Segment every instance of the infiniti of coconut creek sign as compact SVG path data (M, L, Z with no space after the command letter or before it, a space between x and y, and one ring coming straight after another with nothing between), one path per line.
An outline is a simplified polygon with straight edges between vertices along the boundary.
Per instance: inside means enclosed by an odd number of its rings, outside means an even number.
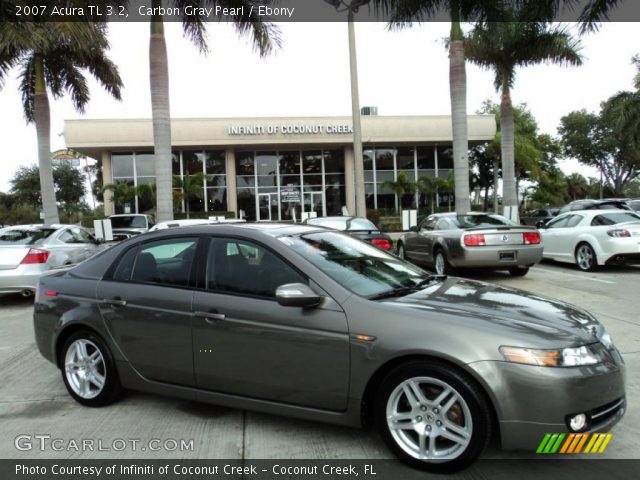
M347 124L328 124L314 123L312 124L288 124L248 125L231 125L227 127L227 133L231 136L250 136L271 135L284 134L303 135L342 134L353 134L352 126Z

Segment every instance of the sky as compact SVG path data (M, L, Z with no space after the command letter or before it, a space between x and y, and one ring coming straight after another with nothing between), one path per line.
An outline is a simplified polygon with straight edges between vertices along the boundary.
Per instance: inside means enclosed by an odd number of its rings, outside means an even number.
M179 23L166 23L169 63L171 114L173 118L200 117L326 116L351 115L347 23L281 23L282 48L266 58L260 58L246 38L239 37L230 25L211 23L208 28L209 54L205 56L184 38ZM378 115L450 115L450 103L448 78L449 64L444 42L450 26L445 23L427 23L400 31L387 31L383 23L357 23L356 30L360 100L362 106L378 106ZM630 57L640 52L640 46L637 42L639 23L604 23L599 32L581 37L584 66L567 68L545 64L518 70L512 97L514 103L526 103L538 121L541 131L556 136L561 117L574 110L597 111L602 101L621 90L632 90L635 72ZM75 111L69 99L51 100L51 150L64 148L64 120L83 118L151 118L149 83L148 48L149 26L145 23L112 23L109 28L110 58L117 64L125 86L120 103L108 96L97 83L90 79L91 100L83 116ZM18 90L17 72L13 71L0 92L0 143L2 150L0 165L0 191L9 191L9 179L20 165L37 164L36 127L25 122ZM474 113L487 98L499 103L493 84L493 73L467 63L467 113ZM567 173L576 171L588 176L596 174L573 160L566 160L559 165Z

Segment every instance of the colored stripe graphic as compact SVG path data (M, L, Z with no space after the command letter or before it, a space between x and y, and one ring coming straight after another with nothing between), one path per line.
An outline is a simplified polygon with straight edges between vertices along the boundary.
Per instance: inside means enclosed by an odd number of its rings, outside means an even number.
M589 453L593 454L604 453L612 437L611 433L590 433L575 434L573 433L568 435L564 433L546 433L535 452L542 454L570 454Z

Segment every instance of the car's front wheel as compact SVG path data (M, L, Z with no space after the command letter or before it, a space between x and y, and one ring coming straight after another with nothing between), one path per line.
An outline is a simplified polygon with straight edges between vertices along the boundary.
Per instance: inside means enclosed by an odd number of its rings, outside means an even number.
M65 342L62 351L61 366L62 376L67 390L74 399L85 406L96 407L104 406L114 402L122 396L122 389L112 356L104 341L96 334L89 330L82 330L72 334Z
M587 271L591 272L596 270L598 267L596 253L590 245L586 243L582 243L577 247L575 255L576 264L579 269L583 271Z
M491 413L483 394L471 379L456 369L444 363L415 361L397 367L386 376L378 391L375 406L376 425L389 448L400 458L417 467L432 471L455 471L466 467L480 455L488 443L491 433Z

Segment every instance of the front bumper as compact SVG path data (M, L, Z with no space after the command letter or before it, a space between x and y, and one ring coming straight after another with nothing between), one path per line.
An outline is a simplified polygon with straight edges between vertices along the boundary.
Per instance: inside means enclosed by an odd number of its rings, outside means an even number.
M546 433L557 433L570 432L567 422L570 415L585 413L594 419L587 431L606 432L621 419L626 410L625 391L625 368L620 356L616 351L614 362L590 366L561 368L539 367L496 361L475 362L469 365L484 382L492 398L498 419L503 449L522 449L534 451Z
M541 261L543 252L543 247L541 243L540 245L515 245L493 246L467 247L462 247L462 254L456 258L452 258L451 262L453 266L458 267L508 268L517 266L524 267L533 265ZM507 258L513 253L513 258Z
M39 279L48 269L47 264L27 264L25 265L20 265L14 269L0 270L0 293L17 293L26 290L35 291Z

